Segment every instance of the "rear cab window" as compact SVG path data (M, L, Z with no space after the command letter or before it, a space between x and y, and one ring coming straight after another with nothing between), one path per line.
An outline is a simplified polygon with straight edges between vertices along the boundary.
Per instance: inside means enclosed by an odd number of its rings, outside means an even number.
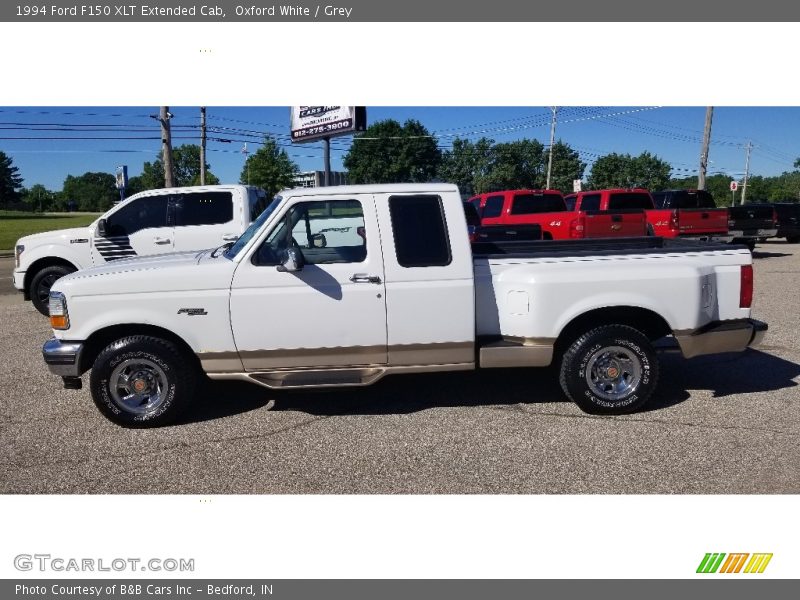
M640 192L622 192L609 194L608 210L619 209L642 209L646 210L655 208L650 195Z
M452 262L450 242L441 197L437 195L419 195L415 196L389 196L389 209L394 237L396 257L399 265L405 268L447 266Z
M595 211L600 210L601 196L600 194L585 194L581 197L580 210L583 211Z
M232 191L216 191L214 192L202 192L183 194L174 197L176 213L175 226L192 226L222 224L230 222L233 218L233 202Z
M542 213L557 212L563 212L566 208L564 198L560 194L540 193L523 193L514 195L510 211L510 215L518 215Z
M493 195L487 197L486 201L481 213L481 218L495 218L501 216L504 202L504 195Z

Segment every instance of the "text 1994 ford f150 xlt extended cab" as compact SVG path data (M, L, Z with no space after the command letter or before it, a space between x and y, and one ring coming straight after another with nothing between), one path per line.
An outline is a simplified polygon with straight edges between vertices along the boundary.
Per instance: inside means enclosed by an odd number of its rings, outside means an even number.
M542 367L557 361L563 392L586 411L609 414L638 410L652 394L658 381L658 364L652 341L673 334L685 356L742 350L761 341L767 325L750 319L752 288L751 254L745 249L647 237L626 240L501 242L470 245L461 199L455 185L429 183L299 189L282 192L231 248L121 261L75 273L56 281L50 296L50 318L56 336L43 347L44 360L68 387L80 388L82 374L91 368L90 386L94 402L106 417L122 425L143 426L169 423L190 403L202 373L213 379L241 379L273 388L369 385L387 374L469 370L479 367Z

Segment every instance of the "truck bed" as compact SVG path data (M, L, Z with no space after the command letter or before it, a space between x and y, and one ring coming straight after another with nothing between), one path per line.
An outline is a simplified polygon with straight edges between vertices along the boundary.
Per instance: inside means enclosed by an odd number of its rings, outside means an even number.
M629 238L586 239L570 240L545 240L525 242L495 242L485 243L479 242L472 245L474 259L519 259L549 257L584 256L600 256L626 254L642 254L711 251L723 251L740 248L745 250L745 246L732 246L723 244L676 238L646 237Z

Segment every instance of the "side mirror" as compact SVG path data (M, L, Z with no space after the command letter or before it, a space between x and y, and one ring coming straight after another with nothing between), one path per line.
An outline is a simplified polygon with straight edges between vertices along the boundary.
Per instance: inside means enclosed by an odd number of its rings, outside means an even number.
M300 248L293 246L284 250L281 257L281 264L276 267L279 272L296 272L302 270L304 266L304 258Z
M98 221L97 230L98 235L101 237L106 237L107 229L107 223L106 219L103 218Z
M325 248L327 245L327 241L325 236L322 232L317 234L313 234L310 239L311 241L311 247L316 248Z

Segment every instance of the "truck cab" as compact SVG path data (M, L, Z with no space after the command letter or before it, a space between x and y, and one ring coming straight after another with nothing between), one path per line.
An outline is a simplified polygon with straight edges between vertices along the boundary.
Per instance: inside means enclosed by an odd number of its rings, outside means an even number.
M81 269L105 264L125 258L208 248L235 241L267 203L266 193L259 188L239 185L210 186L158 189L139 193L117 204L87 227L46 232L23 237L16 242L15 253L14 285L42 314L47 315L47 298L53 283L65 275Z

